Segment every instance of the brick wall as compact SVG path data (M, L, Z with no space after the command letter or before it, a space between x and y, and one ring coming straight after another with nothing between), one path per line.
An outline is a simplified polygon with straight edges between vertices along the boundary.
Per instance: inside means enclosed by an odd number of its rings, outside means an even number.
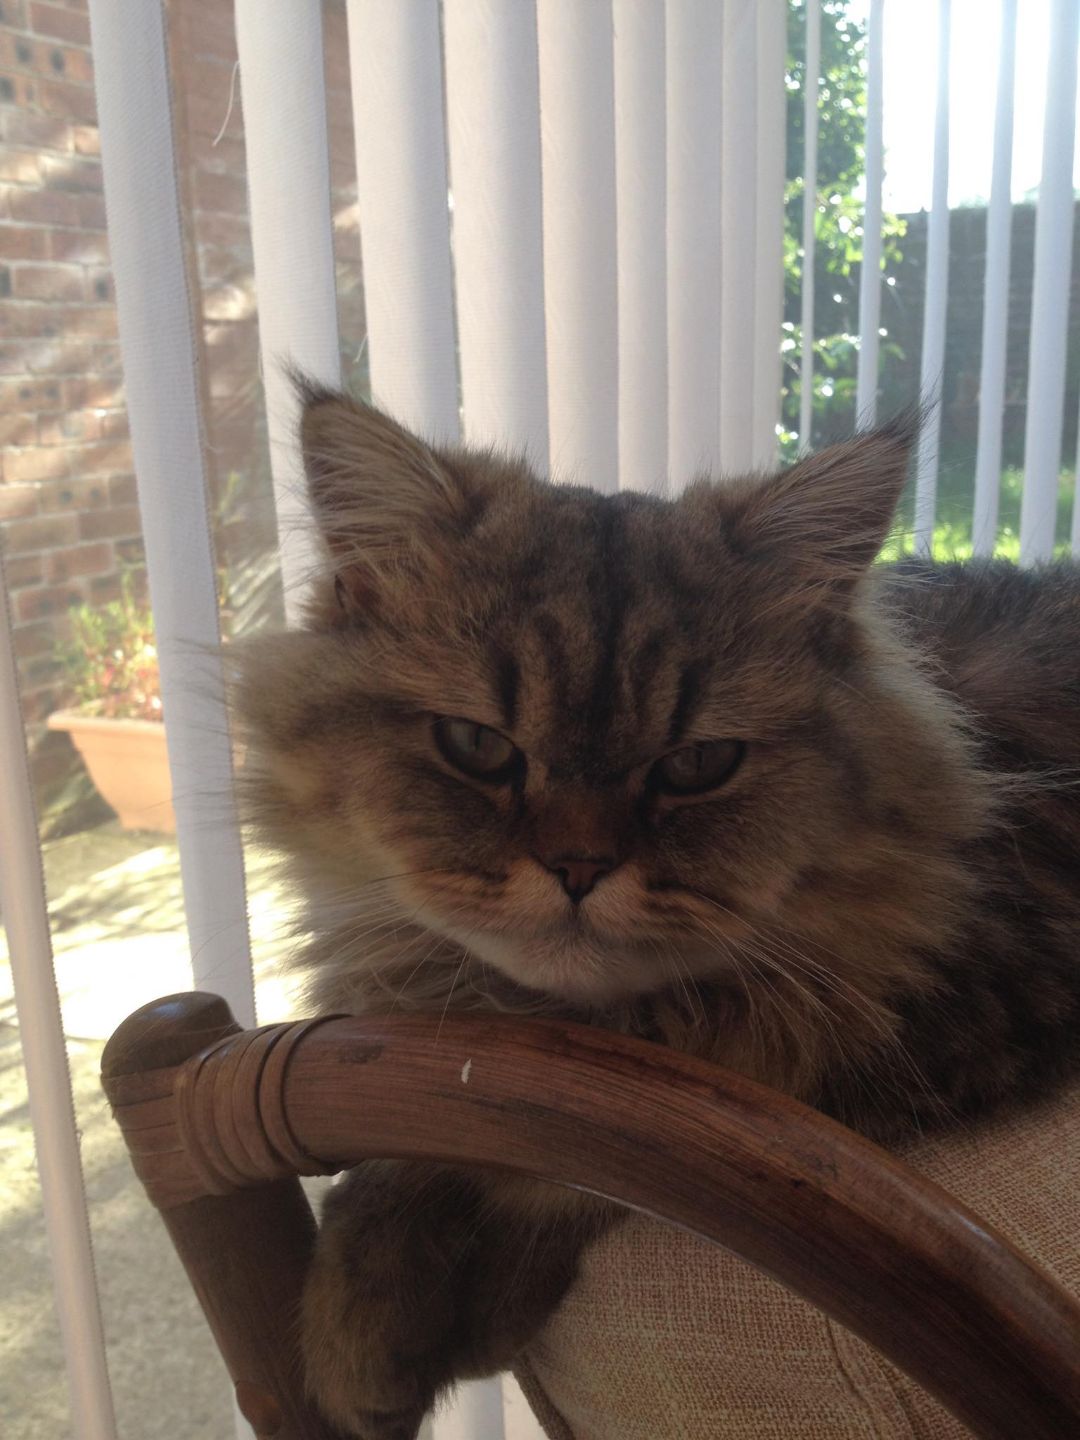
M55 647L68 605L76 600L101 601L115 593L120 564L139 560L140 542L106 239L86 6L0 0L0 413L0 512L27 720L40 721L52 703L56 679Z
M75 602L101 603L117 594L121 569L142 564L142 546L126 414L106 232L86 0L0 0L0 534L12 598L24 706L43 786L62 780L73 764L66 739L43 736L41 720L65 695L55 647L65 637L67 608ZM277 613L274 524L258 356L258 334L245 179L242 97L234 83L235 43L230 0L169 0L168 12L181 193L188 222L192 286L201 315L208 468L219 560L234 617L245 623ZM344 0L324 4L333 196L344 367L350 383L364 385L361 339L364 334Z

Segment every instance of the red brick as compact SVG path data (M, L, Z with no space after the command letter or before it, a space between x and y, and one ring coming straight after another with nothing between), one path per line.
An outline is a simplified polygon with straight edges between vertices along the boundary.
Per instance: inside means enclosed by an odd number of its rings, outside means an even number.
M41 511L48 513L68 511L79 512L105 509L109 503L107 484L103 479L85 478L80 475L78 462L79 449L71 450L73 477L41 487Z
M38 620L61 613L74 604L80 603L84 598L81 590L70 586L28 588L22 591L15 597L14 610L16 621L27 622Z
M45 304L9 304L0 306L0 337L7 339L47 339L60 335L60 328L57 322L55 311L60 308Z
M121 378L107 378L86 377L65 381L63 388L64 405L70 410L83 409L112 409L122 405L124 398Z
M20 555L46 550L52 550L77 542L79 529L75 515L47 515L12 522L5 527L5 550L7 554Z
M22 446L33 445L37 439L37 419L33 414L0 413L0 445L9 446ZM0 514L2 514L2 500L0 500Z
M232 7L223 7L218 0L211 0L205 4L199 4L194 0L188 0L187 8L191 17L191 46L193 61L209 59L231 63L236 59L235 32Z
M55 636L53 627L45 622L14 627L13 637L15 654L18 659L25 660L40 655L52 653L55 647Z
M247 216L247 193L243 177L202 172L194 176L194 201L197 209L237 216Z
M0 522L24 518L37 514L39 507L39 495L38 486L31 484L2 484L0 488Z
M117 331L116 311L110 306L43 304L7 307L10 315L0 317L0 333L66 338L85 338L103 340L115 340Z
M115 306L115 288L111 269L107 265L89 269L86 276L86 298L90 304Z
M41 583L44 571L43 558L39 555L28 555L30 556L8 557L4 562L4 576L8 589L13 592L26 586Z
M23 35L16 35L11 29L0 25L0 66L4 69L33 68L35 45L30 37Z
M138 535L141 529L139 512L136 506L118 507L118 508L84 512L79 517L79 536L85 540L127 537Z
M3 23L13 29L24 30L29 28L26 4L26 0L3 0Z
M202 212L192 217L194 231L199 244L212 244L234 249L248 257L249 265L253 264L252 259L250 228L246 217L238 218L233 216L209 214Z
M47 80L69 82L75 85L88 86L93 84L93 73L90 52L86 49L78 49L45 41L40 41L31 47L31 58L28 63L34 71Z
M49 231L41 227L0 224L0 258L14 260L22 259L31 260L42 260L46 258L49 247ZM52 232L53 237L64 232Z
M127 438L130 432L128 416L125 410L120 410L99 416L100 435L104 439L116 439ZM110 487L115 482L111 480Z
M83 300L83 280L81 271L74 267L58 265L20 265L12 268L13 293L16 299L41 300L52 302Z
M123 440L110 443L90 445L81 447L72 453L72 469L74 473L84 475L107 475L131 470L132 460L130 444Z
M66 122L61 119L22 109L6 111L2 119L2 133L8 144L26 144L49 150L66 151L72 148L72 133Z
M145 569L145 545L141 535L116 541L113 547L116 555L126 569L130 569L135 589L135 593L145 597L148 593Z
M40 102L45 111L72 121L90 124L96 123L97 116L94 92L88 85L43 79L39 82Z
M106 265L109 259L107 238L103 232L86 232L78 230L52 230L48 232L51 258L60 261L70 261L86 265Z
M28 363L31 373L76 376L91 374L107 374L119 369L119 359L116 345L94 344L88 341L56 339L44 341L23 358L24 365Z
M30 24L34 32L85 46L90 44L89 17L77 11L50 4L33 3L30 8Z
M186 119L185 130L189 133L200 133L212 138L220 132L227 108L227 90L225 96L208 99L201 95L184 92L179 93L181 116ZM234 136L239 132L238 107L234 107L227 133Z
M90 604L101 605L120 598L122 591L120 577L116 574L109 574L101 576L93 577L88 582Z
M134 474L116 475L109 478L107 483L110 503L114 506L137 504L137 484Z
M9 214L13 220L31 224L75 226L80 223L80 207L90 201L94 201L98 197L86 196L76 196L64 193L34 189L8 189Z
M36 151L7 149L0 152L0 181L34 185L40 182L42 164Z
M71 307L56 307L60 312L60 325L63 332L72 336L92 338L102 340L116 340L118 325L116 309L111 306L101 305L84 305Z
M68 453L34 447L17 450L9 449L4 456L4 477L8 483L31 482L61 478L69 473Z
M106 214L104 201L102 197L89 194L79 194L78 199L78 224L84 228L106 230Z
M113 546L107 540L94 543L81 545L50 553L45 559L46 576L51 585L82 577L101 575L115 566L115 558Z
M98 158L65 155L56 157L44 156L41 161L41 171L43 182L50 189L77 193L102 194L103 184L101 162Z
M26 371L28 363L24 345L12 345L0 345L0 375L20 375Z
M60 412L40 414L37 421L37 441L41 446L67 445L96 441L101 436L100 419L91 412L81 411Z
M58 408L63 402L64 393L60 383L56 381L36 380L7 380L0 382L0 408L21 408L27 410L39 410Z
M75 126L73 130L73 141L76 152L82 155L93 156L100 156L100 135L97 126Z
M186 157L192 166L201 171L231 174L244 174L246 161L246 151L243 139L226 135L219 138L219 133L212 134L198 130L188 130L185 136L185 149Z
M36 77L9 71L0 75L0 101L6 104L13 104L21 108L32 109L38 105L40 84Z

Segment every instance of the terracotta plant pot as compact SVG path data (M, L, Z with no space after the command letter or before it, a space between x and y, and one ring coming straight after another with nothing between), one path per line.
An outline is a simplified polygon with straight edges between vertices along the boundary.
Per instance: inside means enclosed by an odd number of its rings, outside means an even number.
M74 711L58 711L47 719L48 728L68 732L81 756L94 784L104 800L116 811L121 824L126 829L176 833L164 724L138 719L118 719L87 715Z

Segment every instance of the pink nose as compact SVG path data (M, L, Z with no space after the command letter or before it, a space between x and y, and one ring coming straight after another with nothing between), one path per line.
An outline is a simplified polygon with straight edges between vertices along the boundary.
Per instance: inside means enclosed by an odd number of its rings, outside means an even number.
M607 857L571 857L561 856L542 862L547 868L557 875L571 901L577 904L593 889L597 882L614 868L615 861Z

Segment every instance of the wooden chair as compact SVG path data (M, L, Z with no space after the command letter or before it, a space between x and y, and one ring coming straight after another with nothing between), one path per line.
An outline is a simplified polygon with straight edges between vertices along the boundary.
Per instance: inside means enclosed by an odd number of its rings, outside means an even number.
M770 1274L880 1349L980 1436L1006 1440L1060 1440L1080 1434L1080 1303L950 1195L878 1148L807 1107L728 1071L662 1048L585 1027L494 1017L327 1018L241 1031L220 997L196 993L168 997L136 1012L118 1028L103 1053L103 1082L141 1181L160 1212L197 1293L234 1381L241 1410L264 1440L331 1440L335 1435L303 1396L294 1319L317 1228L297 1176L333 1173L369 1157L425 1158L469 1166L496 1166L608 1196L722 1245Z

